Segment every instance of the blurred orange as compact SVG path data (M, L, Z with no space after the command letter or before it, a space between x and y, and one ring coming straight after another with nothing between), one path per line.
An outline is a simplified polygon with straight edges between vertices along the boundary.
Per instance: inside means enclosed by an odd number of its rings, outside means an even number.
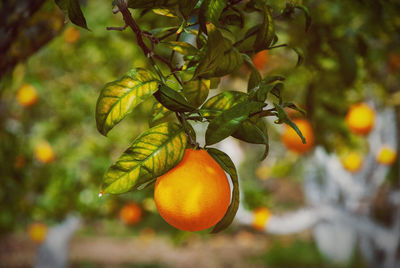
M28 233L30 238L36 243L42 243L45 239L47 235L48 231L48 228L46 224L37 222L35 223L31 223L28 227Z
M353 133L363 135L367 135L372 129L374 125L375 121L375 112L372 107L365 103L358 103L351 106L346 116L346 123L348 127Z
M252 224L253 228L257 229L258 230L264 230L266 224L271 214L270 210L264 207L261 207L254 210L253 215L253 222Z
M385 146L382 146L376 155L376 161L381 164L384 165L390 165L394 163L396 159L397 155L396 151L391 147L387 145L383 145Z
M297 126L303 135L306 140L306 144L303 144L301 139L295 131L295 130L285 124L285 130L281 136L281 140L289 150L297 153L302 154L308 152L313 147L314 143L314 136L313 131L311 125L308 120L304 119L294 119L293 121Z
M360 170L363 164L363 158L359 153L355 152L350 152L343 157L341 162L342 162L343 167L350 172L354 173Z
M256 173L257 178L261 180L265 180L269 178L269 176L271 173L271 168L270 168L267 166L261 166L257 168Z
M34 153L36 159L41 163L46 164L52 162L55 158L55 156L52 148L50 144L46 141L41 141L35 146Z
M252 57L252 61L255 66L258 70L261 70L265 68L268 62L268 56L269 58L268 51L266 50L262 50Z
M229 183L224 171L212 157L204 150L186 149L183 158L179 164L168 172L157 179L154 192L154 198L158 210L163 219L173 226L181 230L188 231L200 231L208 228L219 222L225 214L229 206L231 194Z
M65 42L69 43L71 44L76 42L80 37L80 31L75 27L69 27L71 28L67 28L64 32L63 35Z
M135 203L129 203L125 205L124 205L120 211L120 218L125 224L132 225L138 223L141 219L142 215L142 211L140 207L140 206Z
M16 95L16 99L18 103L25 107L27 107L31 106L36 103L38 99L38 95L35 88L31 85L26 83L19 88Z

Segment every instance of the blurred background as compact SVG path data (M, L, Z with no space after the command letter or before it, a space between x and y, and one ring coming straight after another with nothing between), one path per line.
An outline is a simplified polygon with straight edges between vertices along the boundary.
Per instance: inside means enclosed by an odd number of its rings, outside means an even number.
M285 77L284 99L291 100L308 112L305 118L297 113L290 113L292 119L303 120L305 137L313 143L307 149L298 149L285 126L268 121L270 152L266 159L260 163L263 146L245 144L232 138L220 143L219 147L231 156L240 172L241 206L232 227L220 234L210 235L208 231L193 233L180 231L168 225L158 214L153 199L153 188L117 195L98 196L104 172L139 134L148 128L153 100L146 101L105 137L97 133L94 115L97 98L103 85L118 78L133 67L146 67L148 63L136 45L132 31L107 31L105 27L123 25L121 16L112 14L111 4L87 0L83 6L90 32L64 22L64 16L52 1L37 0L33 1L12 1L0 3L0 183L0 267L9 267L113 267L400 267L400 183L399 167L400 91L400 3L396 1L329 1L311 0L302 2L310 11L312 23L308 32L304 31L305 18L300 11L277 17L275 24L280 42L301 49L304 59L301 67L296 67L297 53L286 47L263 51L253 57L253 61L263 75L281 75ZM219 88L210 92L210 96L224 90L246 91L250 71L245 66L232 76L223 78ZM142 15L136 10L133 15L144 30L174 24L174 18L162 17L150 12ZM286 1L269 1L277 15L285 7ZM204 126L195 125L199 137L204 134Z

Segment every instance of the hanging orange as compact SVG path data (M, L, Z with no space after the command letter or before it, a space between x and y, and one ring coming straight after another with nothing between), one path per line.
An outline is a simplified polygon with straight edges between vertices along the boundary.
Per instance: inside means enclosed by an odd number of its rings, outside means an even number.
M351 106L346 116L346 123L348 127L353 133L361 135L367 135L371 131L374 126L375 120L375 112L372 107L365 103L358 103Z
M141 207L134 203L129 203L125 205L124 205L120 211L120 218L125 224L132 225L137 223L141 220L142 214L142 212Z
M303 144L301 139L295 131L295 130L290 127L286 125L283 133L281 136L281 140L289 150L297 153L302 154L307 152L313 148L314 142L314 136L313 131L311 125L308 120L304 119L295 119L291 121L293 121L297 126L305 138L307 143Z
M184 156L180 163L168 172L157 179L154 192L154 197L157 208L163 219L171 225L181 230L188 231L198 231L206 229L214 225L221 220L227 211L230 202L231 194L229 183L224 171L212 157L204 150L186 149Z

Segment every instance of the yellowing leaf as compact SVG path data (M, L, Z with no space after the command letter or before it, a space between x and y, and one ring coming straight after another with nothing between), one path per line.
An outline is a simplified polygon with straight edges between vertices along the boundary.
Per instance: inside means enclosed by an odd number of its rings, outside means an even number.
M147 70L139 68L132 70L118 80L106 84L102 90L98 99L96 109L96 117L97 129L101 134L105 135L118 123L139 104L152 95L158 89L159 81L155 78L154 74Z
M178 164L182 158L186 147L187 139L182 126L175 123L163 123L147 130L135 140L132 144L107 171L104 177L104 188L103 193L107 193L118 194L126 192L130 190L135 186L139 186L144 185L167 172Z

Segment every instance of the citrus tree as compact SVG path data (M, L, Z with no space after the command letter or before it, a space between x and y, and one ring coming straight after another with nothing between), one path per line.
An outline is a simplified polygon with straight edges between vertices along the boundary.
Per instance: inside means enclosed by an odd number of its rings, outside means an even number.
M231 223L236 213L239 202L239 189L236 169L228 155L212 146L230 136L249 143L262 144L266 147L263 159L267 156L269 145L265 117L276 117L276 124L286 123L306 142L300 130L285 112L286 107L303 112L294 103L283 101L282 94L284 76L262 76L252 62L251 57L261 51L286 46L288 44L280 43L274 25L274 18L289 18L298 9L306 15L306 31L311 23L307 8L302 5L288 3L284 9L276 10L265 1L238 1L234 0L198 1L193 0L183 1L125 1L119 0L113 2L113 13L121 13L124 23L123 27L108 27L109 31L131 29L136 38L136 42L149 62L149 68L134 68L121 77L105 85L101 92L96 105L96 120L98 132L105 135L140 104L148 99L154 99L152 113L149 117L150 128L140 135L134 141L111 167L105 172L101 194L119 194L134 190L139 190L154 184L158 177L167 175L176 170L184 157L186 148L203 151L213 159L204 162L206 169L216 163L230 175L233 189L227 196L230 201L218 216L213 232L221 231ZM245 63L251 70L246 91L224 91L208 99L209 90L217 88L222 77L235 73ZM171 23L163 27L143 30L130 11L143 15L150 11L171 18ZM72 22L84 28L88 27L77 1L56 1L60 8L65 11ZM208 123L204 147L201 149L191 122ZM198 198L195 202L201 203L214 185L209 184L198 197L190 195L180 201L186 203L192 198ZM174 189L170 190L170 194L179 196L182 192L176 184ZM303 60L299 49L293 48L298 54L298 65ZM261 18L261 23L252 21L254 15ZM196 180L204 180L199 173ZM213 209L212 205L203 209ZM209 228L209 224L200 229ZM194 170L187 170L186 175Z

